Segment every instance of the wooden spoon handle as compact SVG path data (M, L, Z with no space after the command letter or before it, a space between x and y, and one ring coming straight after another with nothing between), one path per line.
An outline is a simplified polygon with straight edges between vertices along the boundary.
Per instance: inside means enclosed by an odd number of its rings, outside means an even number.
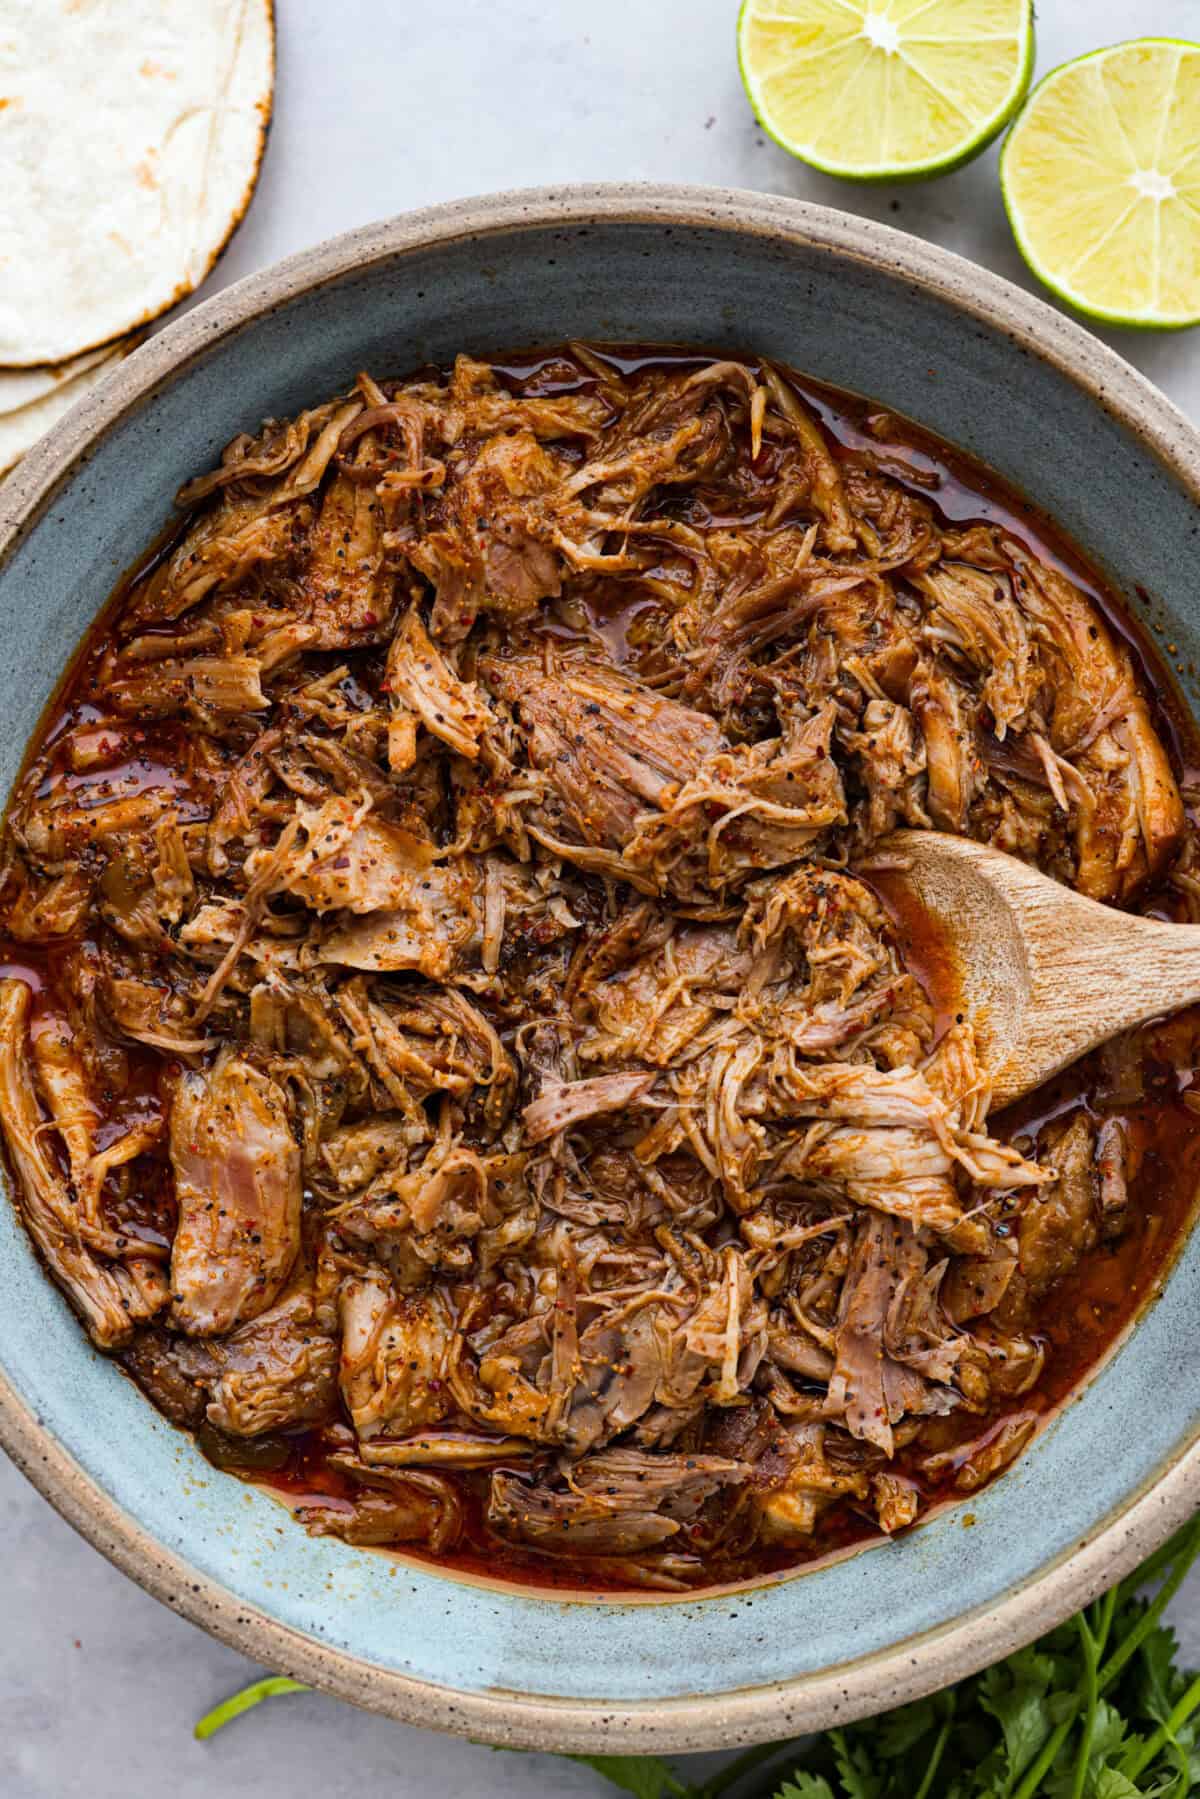
M1058 898L1036 928L1026 928L1024 945L1028 981L1020 1039L995 1064L995 1103L1000 1104L1028 1090L1116 1034L1200 1001L1200 927L1175 925L1134 917L1071 894Z

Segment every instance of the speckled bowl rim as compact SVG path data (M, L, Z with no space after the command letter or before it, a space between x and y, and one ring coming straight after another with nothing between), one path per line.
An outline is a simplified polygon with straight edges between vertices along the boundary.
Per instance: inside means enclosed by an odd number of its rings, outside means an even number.
M1097 1522L1092 1532L1003 1599L889 1649L838 1664L820 1674L716 1695L622 1703L545 1698L494 1687L485 1693L463 1693L394 1672L309 1638L251 1606L162 1546L80 1468L0 1374L0 1445L59 1513L106 1557L158 1599L244 1654L347 1701L405 1721L519 1747L581 1751L696 1751L786 1737L909 1702L983 1667L1062 1621L1157 1548L1200 1505L1200 1431L1182 1444L1130 1499ZM807 203L743 190L648 183L603 183L519 190L440 205L346 233L241 281L171 323L122 365L39 444L0 487L0 563L20 544L97 442L122 416L174 379L193 358L306 293L360 270L438 246L547 228L648 223L788 241L848 264L865 263L1007 335L1019 347L1070 380L1153 454L1194 501L1200 505L1200 434L1156 388L1084 328L1001 278L945 250L880 224Z

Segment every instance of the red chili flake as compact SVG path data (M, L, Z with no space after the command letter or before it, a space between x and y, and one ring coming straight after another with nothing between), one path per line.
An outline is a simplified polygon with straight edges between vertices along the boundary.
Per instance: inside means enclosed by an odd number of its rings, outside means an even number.
M364 622L369 627L373 627L377 625L378 621L377 615L373 610L369 610L364 613Z

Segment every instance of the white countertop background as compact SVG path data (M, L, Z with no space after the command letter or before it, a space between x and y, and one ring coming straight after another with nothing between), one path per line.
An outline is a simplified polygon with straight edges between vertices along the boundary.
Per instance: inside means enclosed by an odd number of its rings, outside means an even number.
M990 151L965 170L929 185L860 188L811 173L776 148L757 127L740 88L734 44L736 0L351 0L277 0L279 55L275 116L259 188L246 220L204 294L341 230L417 206L501 188L587 179L654 179L732 185L794 195L881 219L966 255L1025 286L1032 286L1009 235ZM371 1716L314 1694L271 1701L205 1745L191 1740L194 1718L260 1671L145 1595L75 1535L0 1456L0 1799L211 1799L343 1799L494 1799L611 1792L590 1770L548 1757L501 1753ZM1200 37L1200 0L1040 0L1038 71L1132 33ZM1108 340L1193 416L1200 416L1200 332L1154 335L1108 332ZM1200 1663L1200 1572L1177 1600L1174 1616L1188 1657Z

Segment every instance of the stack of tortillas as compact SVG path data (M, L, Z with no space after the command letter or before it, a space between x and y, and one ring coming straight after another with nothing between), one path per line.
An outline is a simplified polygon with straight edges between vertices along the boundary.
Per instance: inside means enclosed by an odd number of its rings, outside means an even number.
M194 290L213 266L250 203L271 114L274 74L273 0L0 0L0 474L140 340L142 329Z

